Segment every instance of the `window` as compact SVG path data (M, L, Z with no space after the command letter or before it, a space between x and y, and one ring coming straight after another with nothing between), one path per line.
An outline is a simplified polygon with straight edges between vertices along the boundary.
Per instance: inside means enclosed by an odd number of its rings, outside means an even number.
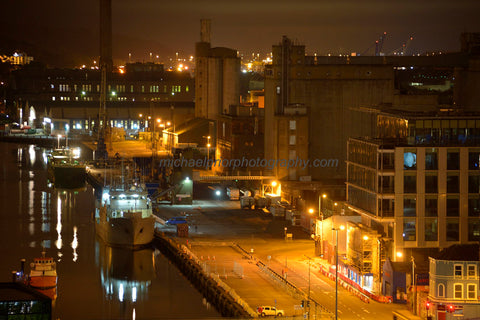
M280 86L277 86L276 89L276 93L279 95L281 91Z
M291 145L295 145L296 143L296 136L294 135L290 135L289 140L289 144Z
M416 239L416 220L415 218L411 219L413 218L406 219L408 218L404 219L403 238L404 241L415 241Z
M425 221L425 241L437 241L438 239L438 231L437 218L426 218Z
M469 278L473 277L473 279L476 275L476 270L477 266L475 265L468 265L467 268L467 275Z
M437 170L438 168L438 161L437 154L436 152L432 150L431 152L426 152L425 157L425 170Z
M459 152L453 151L448 151L447 154L447 170L459 170Z
M455 284L454 285L454 299L462 299L463 297L463 284L457 284L459 283Z
M409 217L415 217L416 215L416 198L404 198L404 208L403 213L404 211L404 216Z
M425 193L438 193L438 177L435 173L434 175L430 174L427 173L425 176Z
M476 285L474 284L467 284L467 299L476 299Z
M416 193L416 175L409 175L405 174L404 179L404 193Z
M446 240L449 241L458 241L459 239L459 223L458 218L447 218L446 229Z
M296 130L296 120L290 120L289 123L290 130Z
M468 200L468 216L473 217L480 217L480 198L477 197L479 196L470 196Z
M480 241L480 222L478 218L469 218L468 221L468 241Z
M438 214L438 202L437 198L426 198L425 201L425 216L428 217L436 217Z
M415 170L416 168L416 151L414 150L409 151L405 150L404 155L404 169L407 170Z
M480 170L480 152L469 152L469 170Z
M450 172L447 176L447 193L459 193L459 175L457 174L450 174Z
M480 175L476 174L469 174L468 179L468 193L476 193L476 194L480 193Z
M454 267L454 276L457 277L462 277L463 273L463 265L455 264Z
M438 293L437 291L438 297L445 297L445 286L443 284L439 284L438 287Z
M446 215L450 217L458 217L459 215L459 199L457 198L453 198L447 198L447 210Z

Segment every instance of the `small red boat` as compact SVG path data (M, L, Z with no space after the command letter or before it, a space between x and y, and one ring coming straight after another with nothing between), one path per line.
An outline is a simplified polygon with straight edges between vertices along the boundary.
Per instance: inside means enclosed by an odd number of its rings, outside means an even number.
M31 263L31 269L29 277L29 283L31 287L39 289L47 289L56 287L57 283L57 277L56 264L53 258L49 257L45 257L45 252L42 252L42 258L35 258L33 263Z

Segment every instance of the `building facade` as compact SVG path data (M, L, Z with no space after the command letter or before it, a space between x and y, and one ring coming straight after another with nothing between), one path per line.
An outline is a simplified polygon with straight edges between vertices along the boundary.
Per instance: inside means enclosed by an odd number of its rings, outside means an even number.
M158 118L178 124L194 117L194 80L189 73L185 73L174 71L164 71L163 65L150 63L135 63L126 65L125 69L110 73L107 78L107 110L108 118L112 127L122 127L126 129L136 129L147 126L149 120ZM44 117L69 120L71 129L86 131L92 130L98 123L98 118L100 106L100 95L101 79L99 70L83 69L50 69L39 66L27 66L14 72L12 85L14 103L16 107L18 119L22 124L26 123L32 126L40 127Z
M368 227L378 231L382 236L383 249L392 261L406 261L413 250L445 248L453 244L466 244L480 241L480 159L480 143L479 139L480 119L479 115L468 115L456 113L398 113L382 114L378 116L379 131L380 139L349 139L348 145L347 176L347 202L354 211L362 216L362 220Z
M201 21L201 41L196 43L195 52L195 117L216 120L222 114L226 114L230 111L230 106L238 106L240 101L240 60L236 50L228 48L218 47L212 48L210 42L210 20L206 19Z
M478 295L479 282L480 278L478 272L480 265L478 258L478 244L472 245L454 245L444 250L436 257L430 257L429 262L429 304L428 316L438 320L463 318L468 319L474 319L480 317L480 301Z

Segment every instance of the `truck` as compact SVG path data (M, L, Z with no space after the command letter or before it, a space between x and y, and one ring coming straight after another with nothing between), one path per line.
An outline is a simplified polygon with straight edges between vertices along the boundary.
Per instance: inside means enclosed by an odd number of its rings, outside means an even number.
M267 202L266 198L258 195L256 197L255 195L254 201L255 209L262 209L266 207Z
M227 194L230 200L239 200L240 196L240 192L238 188L232 187L228 187L227 190Z
M250 196L243 196L241 197L240 198L240 203L241 209L252 209L252 207L254 204L254 198Z

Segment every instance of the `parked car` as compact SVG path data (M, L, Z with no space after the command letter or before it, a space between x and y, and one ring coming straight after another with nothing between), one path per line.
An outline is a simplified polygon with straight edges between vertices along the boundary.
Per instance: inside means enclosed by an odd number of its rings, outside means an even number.
M186 224L187 222L186 218L184 217L173 217L165 222L166 225L171 225Z
M275 308L277 307L269 306L259 306L257 309L258 314L263 317L268 316L275 316L280 317L285 315L284 310L280 310Z

